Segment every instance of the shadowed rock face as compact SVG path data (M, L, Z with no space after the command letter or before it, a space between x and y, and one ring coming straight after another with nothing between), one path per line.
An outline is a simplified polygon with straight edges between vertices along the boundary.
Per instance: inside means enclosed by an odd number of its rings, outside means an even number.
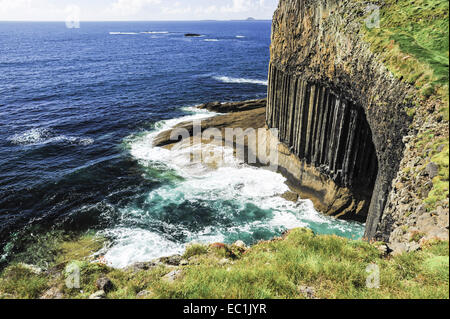
M413 90L395 78L369 50L369 46L361 38L360 31L363 26L360 17L364 15L367 4L351 1L323 0L280 0L279 6L274 15L272 29L271 60L269 74L269 85L266 122L269 127L279 129L281 141L305 164L316 168L323 177L330 179L341 187L348 187L357 200L367 200L371 205L360 205L353 215L366 220L366 238L372 238L375 234L386 204L392 181L397 173L404 148L402 138L406 135L410 121L404 109L409 106L407 98Z
M289 147L289 151L309 165L317 168L316 172L326 176L334 181L338 186L349 189L350 195L356 202L346 201L341 205L329 205L322 199L322 205L316 208L329 215L341 215L345 211L345 217L362 221L366 221L370 201L378 170L378 165L370 128L362 108L336 94L328 88L318 83L311 84L298 77L284 73L271 65L269 72L269 101L267 111L267 126L279 128L279 140ZM308 188L304 181L299 181L300 186L304 189ZM309 185L309 188L317 188L317 185Z
M224 102L226 103L218 102L211 102L203 104L198 106L199 109L206 109L213 112L223 113L236 112L251 110L259 108L266 107L266 99L259 99L255 100L251 100L235 102Z

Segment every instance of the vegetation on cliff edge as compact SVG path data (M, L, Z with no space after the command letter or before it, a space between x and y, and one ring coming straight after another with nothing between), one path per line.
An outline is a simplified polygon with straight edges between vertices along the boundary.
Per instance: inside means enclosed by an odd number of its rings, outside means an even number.
M165 264L154 265L148 269L113 269L98 261L93 261L91 256L94 251L85 247L95 247L98 242L93 236L85 236L76 241L61 243L62 247L74 247L70 250L60 249L55 263L47 270L40 273L28 265L17 263L7 266L0 277L0 298L38 298L44 294L48 297L87 298L97 290L96 280L103 277L110 278L114 287L106 293L106 298L449 298L449 242L430 241L423 244L420 251L385 257L377 247L378 243L373 244L326 235L316 236L308 229L294 229L281 238L260 243L250 248L244 248L220 244L205 246L199 244L189 247L183 257L186 261L184 266L172 266ZM65 284L65 267L75 262L81 269L81 288L67 288ZM380 270L380 288L367 288L367 265L376 264ZM178 274L171 280L166 276L175 270ZM79 261L69 261L75 255ZM82 250L85 256L79 255Z
M415 86L420 94L415 105L425 105L427 101L436 101L440 108L443 120L448 123L449 115L449 2L445 0L383 0L380 10L380 28L364 28L364 39L371 44L371 49L380 55L382 61L395 76ZM448 166L448 155L449 141L447 132L445 139L437 139L433 136L424 136L416 143L419 148L428 145L432 145L433 154L427 154L439 167L439 174L433 180L433 187L425 201L431 211L439 202L448 198L449 189ZM409 110L413 116L416 110Z

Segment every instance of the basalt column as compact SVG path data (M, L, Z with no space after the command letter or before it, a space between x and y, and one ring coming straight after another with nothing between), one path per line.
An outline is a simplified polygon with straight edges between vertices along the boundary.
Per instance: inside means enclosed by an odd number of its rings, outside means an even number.
M302 162L309 166L317 169L317 173L333 181L338 187L345 188L347 193L357 202L349 210L350 201L343 201L342 207L330 206L325 213L332 215L340 215L345 209L348 216L341 216L362 221L366 219L378 171L378 167L375 149L373 144L371 131L366 119L363 108L337 94L327 87L319 83L309 83L300 77L288 74L279 70L271 64L269 72L269 87L267 109L267 125L272 128L277 128L280 142L284 143Z
M301 192L302 197L311 199L318 210L327 214L366 222L365 238L375 238L386 207L390 207L391 198L399 200L398 194L393 193L392 183L398 172L405 148L404 137L409 134L410 119L405 110L411 107L410 101L413 91L407 84L393 76L364 39L365 17L367 13L367 3L356 1L324 0L280 0L272 22L271 53L268 88L267 127L279 129L279 137L287 152L293 155L280 166L293 176L291 180ZM383 237L389 238L389 233L384 232Z

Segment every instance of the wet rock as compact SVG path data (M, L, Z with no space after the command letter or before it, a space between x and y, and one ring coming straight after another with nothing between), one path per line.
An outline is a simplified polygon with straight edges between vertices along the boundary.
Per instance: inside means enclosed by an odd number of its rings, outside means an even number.
M112 282L109 278L105 277L101 277L103 278L99 278L96 282L96 285L97 289L102 290L106 293L107 293L112 290L113 290L114 286Z
M266 106L267 99L260 99L256 100L251 100L235 102L222 103L220 102L212 102L203 104L198 106L199 109L206 109L213 112L223 113L238 112L267 107Z
M183 35L186 37L199 37L203 36L201 34L191 33L187 33Z
M296 193L288 191L289 192L286 192L282 195L280 196L284 199L295 203L298 201L299 198L299 195Z

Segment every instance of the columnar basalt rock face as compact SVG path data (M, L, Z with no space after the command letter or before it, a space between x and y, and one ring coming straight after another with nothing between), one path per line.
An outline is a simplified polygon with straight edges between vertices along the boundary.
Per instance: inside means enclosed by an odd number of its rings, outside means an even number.
M274 15L272 30L271 58L269 79L267 127L280 129L280 140L303 162L318 169L321 173L341 187L349 188L355 196L369 197L370 206L361 208L367 212L365 237L371 238L375 235L403 154L404 146L402 139L407 133L410 120L405 111L408 106L407 97L413 92L411 88L395 78L371 52L368 45L361 38L360 31L363 26L360 19L369 3L352 1L322 0L280 0L279 6Z
M290 151L308 164L316 167L340 186L352 188L356 192L371 196L378 169L377 160L371 132L362 108L340 96L336 95L333 91L319 83L309 83L298 77L284 73L271 66L269 71L270 85L268 94L269 101L266 113L268 127L275 127L279 129L279 140L290 147Z

